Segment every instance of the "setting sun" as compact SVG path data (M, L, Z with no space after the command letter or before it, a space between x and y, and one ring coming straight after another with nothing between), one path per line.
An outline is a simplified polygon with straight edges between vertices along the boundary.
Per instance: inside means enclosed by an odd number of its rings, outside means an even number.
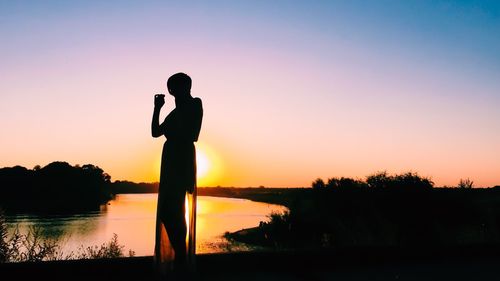
M197 175L197 186L202 187L216 185L219 179L221 174L222 166L221 162L217 154L211 147L204 143L197 143L196 146Z
M196 154L197 173L197 177L200 179L205 177L207 174L210 168L210 164L208 159L203 150L198 150Z

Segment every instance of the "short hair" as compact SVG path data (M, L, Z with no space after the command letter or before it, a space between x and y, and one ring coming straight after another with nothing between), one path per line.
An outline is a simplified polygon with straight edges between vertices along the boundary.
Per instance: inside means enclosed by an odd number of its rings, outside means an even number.
M183 73L176 73L169 78L167 82L167 87L168 89L178 93L189 93L191 89L192 84L192 80L191 79L187 74Z

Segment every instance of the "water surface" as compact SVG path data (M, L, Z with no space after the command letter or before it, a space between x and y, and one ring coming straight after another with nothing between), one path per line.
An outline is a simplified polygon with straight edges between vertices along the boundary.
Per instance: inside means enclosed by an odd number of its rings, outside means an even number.
M64 253L75 251L80 247L98 245L110 241L115 232L118 236L118 243L125 246L124 251L126 255L129 250L133 250L137 256L148 256L153 254L157 194L118 194L116 198L101 208L101 212L95 212L62 216L12 215L6 217L10 234L17 226L22 233L26 233L31 226L40 227L43 236L47 239L57 239ZM197 234L197 253L209 253L246 250L253 250L257 248L239 244L230 244L221 236L227 231L231 232L246 228L257 226L259 222L268 220L268 215L273 212L284 212L286 208L278 205L256 202L244 199L198 196Z

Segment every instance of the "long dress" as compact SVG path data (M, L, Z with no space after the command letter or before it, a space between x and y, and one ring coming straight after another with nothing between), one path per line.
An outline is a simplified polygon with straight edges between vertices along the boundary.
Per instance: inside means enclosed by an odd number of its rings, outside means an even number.
M194 269L196 210L196 153L194 144L197 140L200 132L203 113L201 99L190 97L177 103L176 108L169 113L160 127L167 140L163 147L158 198L155 245L155 262L161 275L166 275L173 270L182 269ZM186 217L186 204L188 208L188 213Z

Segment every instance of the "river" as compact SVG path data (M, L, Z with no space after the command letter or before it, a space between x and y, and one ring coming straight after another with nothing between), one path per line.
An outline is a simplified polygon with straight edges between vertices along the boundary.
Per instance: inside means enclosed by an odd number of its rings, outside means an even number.
M29 214L7 215L6 220L9 233L12 234L17 227L21 233L27 233L31 227L39 228L42 238L50 240L57 240L63 253L77 252L79 247L97 246L110 241L114 234L118 234L118 243L124 246L125 256L131 250L138 256L149 256L153 254L156 211L156 194L118 194L116 198L100 209L102 211L61 216L40 216ZM250 251L255 250L259 248L237 243L230 243L221 236L226 232L231 232L246 228L257 226L259 222L268 220L268 215L274 212L282 212L286 210L284 206L256 202L244 199L198 196L198 202L196 254L234 251Z

